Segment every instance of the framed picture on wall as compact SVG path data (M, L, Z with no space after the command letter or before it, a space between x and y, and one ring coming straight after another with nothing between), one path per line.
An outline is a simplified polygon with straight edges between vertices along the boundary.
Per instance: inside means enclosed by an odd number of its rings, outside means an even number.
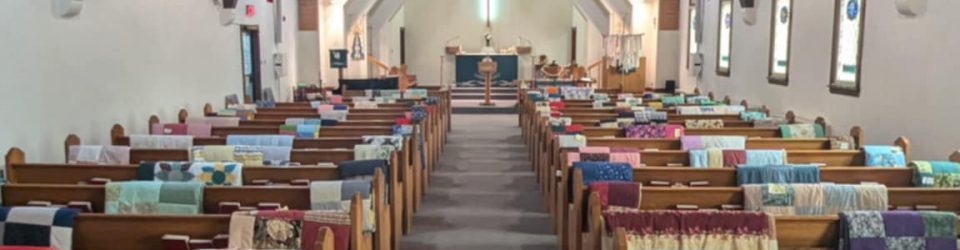
M730 0L720 0L719 5L718 28L717 59L716 70L718 75L723 76L729 76L731 69L732 47L732 33L734 21L733 12L733 2Z
M866 0L835 0L835 16L833 45L831 69L831 81L829 86L831 93L854 96L860 96L861 80L860 82L863 36L863 29L865 17L865 8Z

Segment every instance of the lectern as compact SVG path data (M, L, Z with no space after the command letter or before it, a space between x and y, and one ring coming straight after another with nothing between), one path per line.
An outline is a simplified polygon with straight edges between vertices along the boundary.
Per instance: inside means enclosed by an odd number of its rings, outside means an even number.
M492 76L497 70L497 64L491 57L486 57L478 63L478 72L484 75L485 85L485 93L484 102L480 103L480 105L487 106L491 106L496 105L491 102L491 94Z

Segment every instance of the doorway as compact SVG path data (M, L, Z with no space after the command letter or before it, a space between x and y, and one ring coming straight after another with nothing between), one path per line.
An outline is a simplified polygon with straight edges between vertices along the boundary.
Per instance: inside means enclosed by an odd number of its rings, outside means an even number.
M241 26L241 33L242 64L243 68L243 80L244 98L247 104L261 100L261 73L259 32L256 26Z

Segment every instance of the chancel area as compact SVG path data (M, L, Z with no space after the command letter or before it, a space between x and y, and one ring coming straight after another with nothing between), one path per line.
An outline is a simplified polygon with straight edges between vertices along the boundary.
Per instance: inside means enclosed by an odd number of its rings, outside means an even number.
M392 250L749 250L802 249L951 250L958 249L960 198L960 132L956 130L960 43L958 0L117 0L0 0L0 151L0 250L198 250L221 249Z

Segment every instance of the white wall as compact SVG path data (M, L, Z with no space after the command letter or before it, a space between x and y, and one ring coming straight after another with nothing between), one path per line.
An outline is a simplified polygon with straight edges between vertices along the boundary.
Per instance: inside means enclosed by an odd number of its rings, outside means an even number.
M67 134L76 133L87 144L109 144L109 129L116 123L124 125L129 133L147 133L147 118L155 113L164 121L175 121L179 108L185 108L193 114L200 114L204 103L213 103L216 108L222 107L224 95L242 92L239 32L237 26L220 26L218 11L211 1L181 0L141 0L137 1L85 1L82 13L73 19L57 19L51 13L50 1L0 1L0 58L0 75L3 79L0 83L0 115L4 120L0 134L0 151L19 146L26 152L28 162L59 162L63 160L63 141Z
M261 79L261 88L272 88L278 100L287 100L292 101L292 87L297 83L297 63L296 48L298 25L297 1L291 0L274 0L281 1L282 15L287 16L283 22L281 30L283 38L281 43L275 43L275 21L274 4L263 0L239 0L237 6L238 17L237 24L257 26L259 32ZM286 54L287 71L283 77L275 73L273 55L276 53L282 53ZM251 18L243 15L247 4L255 6L255 15Z
M792 54L790 60L790 82L788 87L768 84L766 80L770 29L770 1L758 1L758 24L747 27L735 13L731 77L717 76L715 72L717 0L707 1L704 47L705 55L704 88L718 92L719 96L729 95L737 101L746 98L750 103L765 104L780 114L790 108L805 117L825 116L835 133L846 133L852 125L861 125L865 129L867 144L890 144L898 136L908 136L914 147L914 159L945 159L949 153L960 148L960 133L955 129L960 120L956 110L960 105L956 101L960 86L957 82L959 69L955 56L960 54L960 30L955 28L960 19L953 10L960 9L960 1L928 1L928 13L918 18L906 18L898 14L892 1L870 1L866 4L861 86L863 90L858 98L828 93L833 29L833 1L794 1Z
M407 0L405 6L405 25L407 34L407 62L410 72L417 75L419 83L425 85L440 85L440 61L444 51L445 41L460 35L463 48L466 52L479 52L483 45L484 21L478 8L481 0ZM493 23L494 44L498 49L514 46L517 42L517 37L521 36L532 41L533 51L532 55L546 54L552 60L565 65L569 61L573 6L571 0L499 0L498 18ZM531 71L530 57L520 57L520 76L530 80ZM445 58L444 71L444 80L450 82L453 78L454 57L449 56Z

